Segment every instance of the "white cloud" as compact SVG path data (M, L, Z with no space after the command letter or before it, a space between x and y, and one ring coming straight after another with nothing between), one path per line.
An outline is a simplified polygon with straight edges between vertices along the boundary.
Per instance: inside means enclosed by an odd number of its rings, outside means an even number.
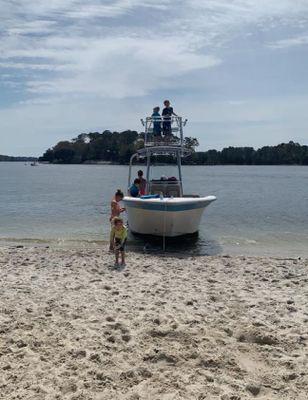
M55 28L56 22L57 21L41 20L32 20L34 21L24 22L21 26L17 26L9 27L6 32L7 32L8 36L20 35L37 34L48 34L53 32Z
M295 26L298 27L300 23L307 27L308 19L308 0L235 0L231 1L227 0L208 0L204 1L196 0L187 0L186 4L188 11L187 13L184 7L182 18L174 22L175 25L180 31L190 29L195 32L201 32L203 36L204 45L210 47L218 47L227 45L230 41L239 36L246 35L251 31L258 30L261 34L278 27L285 25Z
M189 44L175 37L171 37L159 43L152 39L146 39L114 37L89 42L87 46L82 46L79 52L75 46L71 53L63 53L64 60L74 59L78 68L71 76L67 77L54 78L50 80L33 80L28 82L28 90L37 93L91 93L99 96L116 97L138 96L146 94L149 90L166 86L168 79L196 69L212 67L220 63L219 59L212 56L198 55Z
M52 71L61 71L72 70L76 67L73 65L59 65L45 64L41 63L39 64L20 62L0 62L0 67L15 70L13 69L22 70L31 70ZM8 74L3 74L2 77L7 75Z
M80 2L74 10L68 11L67 16L74 18L82 18L105 17L114 18L122 15L136 8L149 8L158 10L162 11L166 10L171 3L169 0L121 0L117 1L109 2L109 4L102 4L98 1L93 4L84 4L84 2Z
M53 146L60 140L68 140L82 132L99 131L106 129L116 130L135 129L140 130L141 126L138 118L144 116L149 112L148 103L141 98L128 102L124 100L108 99L97 101L87 98L69 102L64 98L55 98L53 103L45 104L22 104L9 109L0 110L0 132L6 132L5 140L0 151L9 154L41 155L49 146ZM185 134L198 137L202 149L215 148L230 146L250 146L259 147L263 145L277 144L283 141L294 140L303 133L302 125L308 126L308 116L306 112L307 96L297 97L248 99L241 99L241 105L229 104L225 101L210 101L202 104L198 103L193 103L191 98L179 98L176 102L176 111L189 118ZM27 148L31 142L31 148Z
M80 0L52 1L47 2L40 0L34 4L17 1L12 4L11 14L6 10L10 23L2 27L6 39L0 43L0 68L37 72L35 79L32 74L24 74L23 79L28 92L45 95L47 93L87 94L115 97L142 95L153 89L168 85L168 78L186 73L199 68L208 68L220 63L219 59L209 54L201 54L194 35L188 32L179 38L177 34L166 38L159 30L162 26L161 21L157 19L157 26L137 28L120 24L121 33L116 25L107 30L103 25L102 20L97 21L98 17L115 18L138 9L151 9L163 13L172 2L165 0L144 0L92 1L86 4ZM27 21L22 23L20 15ZM74 25L69 21L74 18ZM48 22L47 17L54 18ZM49 72L48 76L43 72Z
M196 104L192 107L186 106L186 111L189 116L186 134L198 137L202 148L214 148L218 149L229 146L252 146L256 148L266 145L276 145L282 142L291 140L300 141L301 144L307 144L308 116L306 112L307 96L288 96L284 97L276 97L270 98L264 97L257 99L246 99L238 100L236 105L225 102L218 101L205 103L200 105ZM305 141L301 138L306 137Z
M291 47L296 47L306 45L308 45L308 34L304 35L302 35L295 37L284 39L279 40L268 43L267 47L274 49L285 49Z
M14 89L14 95L10 96L13 105L1 114L1 131L5 132L5 121L9 121L8 130L19 135L29 123L28 132L33 132L32 121L37 113L42 113L36 121L36 135L50 135L54 131L61 135L67 130L75 133L77 127L91 129L92 120L98 122L102 119L100 107L108 101L103 119L117 113L121 102L123 122L117 121L123 128L127 127L128 110L136 113L136 109L131 109L131 103L137 104L138 117L150 107L142 109L140 101L144 98L150 104L157 101L156 93L174 93L173 97L180 103L183 88L197 90L206 84L209 94L219 86L219 76L216 82L209 82L210 69L220 66L221 71L229 46L237 55L238 47L231 48L234 40L250 42L255 36L260 37L260 44L273 49L307 45L308 0L182 0L88 0L38 0L34 2L18 0L8 2L0 0L1 25L0 30L0 84L5 90ZM203 115L204 106L207 101L206 93L196 107L193 94L191 100L191 110L186 103L184 109L200 123L219 123L223 109L225 119L243 120L248 124L267 118L266 110L256 114L255 105L238 97L238 93L231 93L229 105L226 98L210 107L211 112ZM226 74L232 79L232 64ZM69 112L63 116L63 107ZM117 129L115 122L110 128Z
M120 16L137 8L148 8L152 9L165 10L168 5L172 4L172 0L91 0L86 3L81 0L36 0L35 2L19 0L12 2L8 5L4 0L0 1L0 12L3 18L21 20L25 18L53 18L57 19L66 18L92 18L103 17L112 18Z
M308 2L304 0L258 0L231 0L183 0L176 5L170 0L124 0L110 1L92 0L86 3L80 0L38 0L34 3L17 0L8 7L2 0L0 4L0 11L4 15L2 30L5 39L0 44L0 68L30 71L37 71L35 80L30 73L23 77L28 93L56 94L69 93L82 94L86 93L105 96L120 97L135 95L143 95L155 89L168 86L168 78L185 74L200 68L208 68L221 64L221 59L211 53L240 34L244 26L256 25L262 30L303 17L308 9ZM149 23L149 13L143 23L137 14L148 9L158 12ZM292 45L290 41L276 42L276 46ZM113 24L104 27L104 20L113 19ZM130 18L137 23L127 23ZM301 43L306 42L303 37Z

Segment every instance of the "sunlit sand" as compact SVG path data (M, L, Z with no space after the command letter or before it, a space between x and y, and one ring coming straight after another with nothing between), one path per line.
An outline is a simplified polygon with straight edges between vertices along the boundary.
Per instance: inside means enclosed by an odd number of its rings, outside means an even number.
M127 268L113 269L114 255L100 249L82 250L70 249L0 247L1 306L0 357L0 375L1 398L8 400L15 399L96 399L222 399L306 399L308 384L306 359L307 349L307 303L308 261L299 259L232 257L184 257L152 256L127 252Z

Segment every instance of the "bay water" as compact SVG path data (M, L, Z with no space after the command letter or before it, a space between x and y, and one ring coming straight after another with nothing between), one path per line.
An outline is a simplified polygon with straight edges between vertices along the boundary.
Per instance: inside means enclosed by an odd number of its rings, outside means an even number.
M184 193L216 196L217 200L206 209L202 219L199 234L189 237L173 239L167 242L167 251L193 255L206 254L210 255L221 254L267 255L282 257L308 257L308 167L292 166L183 166ZM0 162L0 244L28 243L32 245L83 246L107 246L109 233L110 201L116 189L120 188L125 192L127 188L128 166L108 165L57 165L41 164L34 167L21 162ZM129 246L132 250L153 252L161 250L161 239L152 239L129 235ZM169 167L156 167L156 177L165 174L169 176L174 175Z

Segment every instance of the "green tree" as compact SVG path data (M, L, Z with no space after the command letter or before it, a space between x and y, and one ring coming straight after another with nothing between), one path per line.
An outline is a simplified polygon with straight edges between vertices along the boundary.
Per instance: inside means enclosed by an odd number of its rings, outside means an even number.
M54 153L53 149L47 149L43 155L43 156L39 158L39 161L46 161L52 163L54 160Z
M71 142L67 141L61 141L53 148L54 156L54 162L61 163L72 163L74 159L75 153L74 146Z
M199 142L198 142L197 138L191 137L184 137L184 146L188 148L193 151L195 151L195 148L199 146Z

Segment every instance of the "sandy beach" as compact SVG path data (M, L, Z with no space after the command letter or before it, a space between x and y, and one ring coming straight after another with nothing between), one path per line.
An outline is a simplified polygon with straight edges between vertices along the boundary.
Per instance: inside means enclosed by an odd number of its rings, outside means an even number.
M307 353L308 333L308 260L246 257L178 257L128 253L127 266L122 269L113 269L113 255L104 250L96 249L87 250L23 247L0 247L1 308L0 321L0 398L34 400L69 399L73 400L144 399L156 400L191 399L204 400L282 399L306 400L308 391Z

